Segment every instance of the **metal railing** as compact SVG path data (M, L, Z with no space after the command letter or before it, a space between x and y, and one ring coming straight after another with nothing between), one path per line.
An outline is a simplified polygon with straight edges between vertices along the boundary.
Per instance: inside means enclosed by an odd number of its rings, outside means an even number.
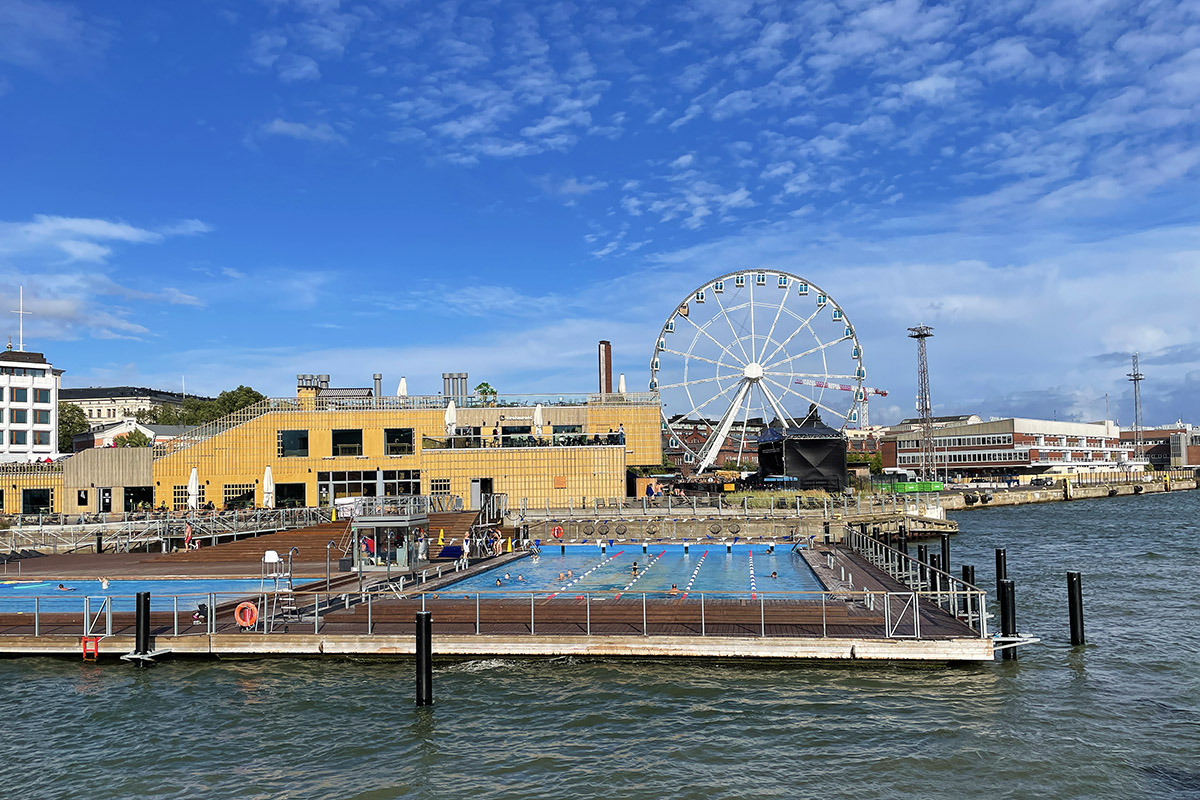
M406 591L402 583L361 591L344 589L325 592L250 591L153 595L151 599L151 633L156 636L212 635L237 632L276 636L311 633L330 635L403 635L409 633L415 611L432 611L438 635L492 635L504 637L580 635L802 638L933 639L961 638L945 632L922 631L921 606L936 601L937 592L832 589L823 591L769 592L528 592L455 592L452 585L423 589L420 574ZM0 617L9 616L3 635L27 635L31 626L35 636L92 636L102 625L105 636L133 633L135 595L65 597L60 595L5 596L0 604ZM241 601L254 602L259 613L254 627L242 627L234 616L234 606ZM965 602L978 591L952 590L940 594ZM514 631L513 625L528 622L528 629ZM836 625L839 633L831 638L830 629ZM846 626L855 628L847 637Z
M922 598L965 623L983 638L987 638L987 592L939 568L934 567L848 525L842 544L863 556L870 564L911 589Z
M295 509L261 509L230 511L204 511L148 513L116 515L116 520L90 521L101 515L56 515L44 519L45 524L27 525L19 517L15 527L0 531L0 551L14 552L32 550L66 553L84 549L96 549L98 540L104 548L124 552L154 543L161 543L165 547L182 542L190 525L192 539L214 544L221 540L254 534L294 529L326 523L332 521L332 508L299 508ZM71 517L85 521L70 523Z
M599 498L567 497L567 505L551 505L549 498L538 503L522 497L515 510L522 519L539 517L554 518L615 517L619 519L652 516L668 516L683 513L766 518L818 516L823 519L870 515L905 515L943 521L945 515L940 496L935 493L916 493L909 495L858 495L851 497L844 495L821 498L805 495L797 495L772 498L754 498L746 496L732 500L721 493L628 497Z

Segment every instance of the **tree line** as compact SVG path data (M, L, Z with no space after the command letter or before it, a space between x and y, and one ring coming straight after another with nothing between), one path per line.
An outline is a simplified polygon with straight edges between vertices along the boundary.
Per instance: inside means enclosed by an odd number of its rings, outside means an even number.
M265 395L248 386L240 385L235 389L223 391L216 398L206 399L192 397L186 398L180 406L167 405L137 412L134 417L142 424L171 425L194 427L213 421L265 399ZM76 404L60 403L58 411L58 448L61 453L73 453L73 436L89 431L91 426L83 409ZM140 431L136 430L113 440L120 446L135 447L152 445L154 441Z

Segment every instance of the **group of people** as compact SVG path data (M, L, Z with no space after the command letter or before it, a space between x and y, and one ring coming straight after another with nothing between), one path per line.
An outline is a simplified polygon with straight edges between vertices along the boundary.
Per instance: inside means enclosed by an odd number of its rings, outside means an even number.
M504 572L503 579L499 578L496 579L495 584L497 586L501 586L505 584L503 583L512 580L509 572ZM518 574L516 578L516 582L525 582L526 580L522 574Z

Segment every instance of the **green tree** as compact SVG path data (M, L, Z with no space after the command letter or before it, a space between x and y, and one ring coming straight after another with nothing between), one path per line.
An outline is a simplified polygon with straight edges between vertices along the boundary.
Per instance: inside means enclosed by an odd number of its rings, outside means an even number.
M475 387L475 393L486 403L495 404L498 393L486 380Z
M181 406L166 405L138 412L135 416L140 423L147 424L197 426L215 420L265 399L265 395L247 386L239 385L236 389L223 391L216 399L208 400L192 397L185 398Z
M61 403L58 410L58 450L62 453L73 453L73 436L88 431L90 427L85 413L80 406L68 403Z
M149 447L154 443L149 437L139 429L136 428L129 433L120 435L114 438L114 444L119 447Z

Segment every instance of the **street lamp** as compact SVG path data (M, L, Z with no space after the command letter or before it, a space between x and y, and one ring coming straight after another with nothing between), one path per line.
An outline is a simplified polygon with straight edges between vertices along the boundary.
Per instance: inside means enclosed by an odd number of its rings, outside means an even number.
M292 555L299 553L299 548L294 546L288 551L288 588L290 592L293 588L292 571Z
M326 570L326 592L330 591L330 570L331 548L335 545L335 541L330 540L327 545Z
M361 593L363 589L363 547L365 540L365 536L359 536L357 540L357 547L356 556L358 571L358 576L359 592Z

